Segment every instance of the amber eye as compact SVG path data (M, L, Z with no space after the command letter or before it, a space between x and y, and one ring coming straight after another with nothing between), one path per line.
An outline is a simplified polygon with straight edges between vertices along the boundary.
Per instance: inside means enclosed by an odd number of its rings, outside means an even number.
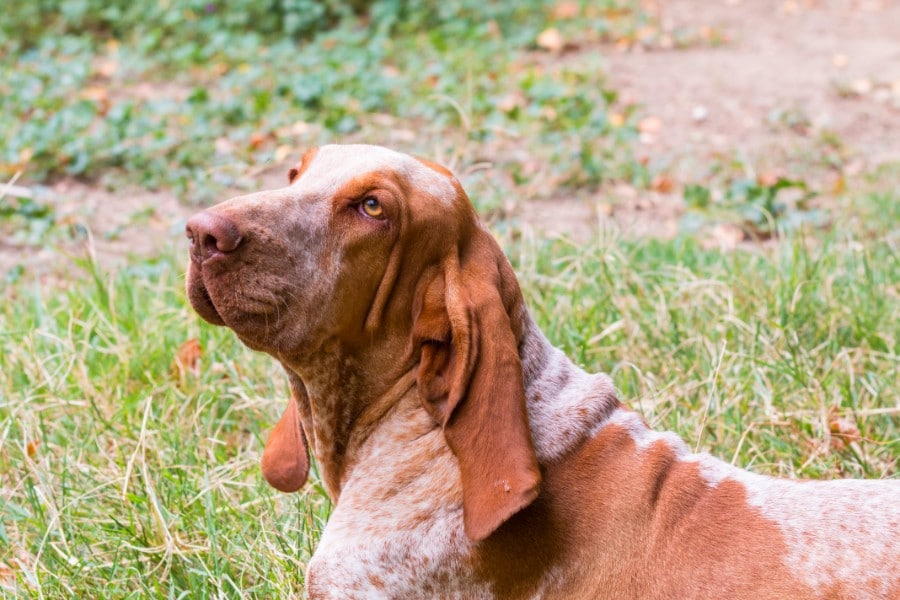
M377 198L369 196L362 201L361 206L362 211L367 215L374 218L380 218L383 214L383 208L380 202Z

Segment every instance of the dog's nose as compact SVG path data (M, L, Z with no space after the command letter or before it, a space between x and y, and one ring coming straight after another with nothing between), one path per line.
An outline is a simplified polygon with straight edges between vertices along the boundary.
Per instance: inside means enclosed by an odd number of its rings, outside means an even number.
M190 218L186 225L186 233L191 242L190 249L192 256L196 259L202 261L215 255L231 252L238 248L242 240L240 232L235 224L227 218L209 211L204 211Z

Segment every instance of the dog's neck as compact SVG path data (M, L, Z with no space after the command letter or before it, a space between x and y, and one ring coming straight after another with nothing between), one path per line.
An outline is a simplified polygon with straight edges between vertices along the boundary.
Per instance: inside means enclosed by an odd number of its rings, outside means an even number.
M384 377L389 367L373 370L381 375L373 379L362 374L371 371L370 361L353 360L334 349L319 353L315 359L306 359L302 367L286 364L294 395L301 403L301 420L326 488L333 499L337 499L343 478L354 459L354 451L401 400L415 393L415 367L401 369L394 378ZM531 433L539 462L545 464L557 460L589 438L619 404L610 378L604 374L587 374L550 343L524 307L519 348ZM378 387L375 380L382 384L388 379L391 385Z
M616 397L612 380L605 374L589 374L577 366L560 350L551 344L527 311L523 308L523 335L519 346L530 426L536 453L541 464L555 461L574 449L591 436L620 404Z
M279 357L288 374L293 396L300 404L300 416L310 449L315 459L325 487L332 499L337 500L344 477L353 460L353 453L396 403L415 386L414 371L391 362L385 358L402 354L402 348L373 348L361 355L347 353L339 342L325 344L316 352L304 354L300 361Z

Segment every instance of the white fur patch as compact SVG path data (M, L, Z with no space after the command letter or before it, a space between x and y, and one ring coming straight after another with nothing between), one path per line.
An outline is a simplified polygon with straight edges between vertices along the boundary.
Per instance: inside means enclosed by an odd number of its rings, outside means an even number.
M551 462L561 457L591 437L592 430L612 412L616 405L615 391L611 379L605 374L588 374L569 360L562 351L552 346L530 317L525 315L525 339L522 349L522 358L526 398L531 432L536 454L540 462Z
M675 457L681 460L687 459L690 451L684 441L673 432L658 432L647 427L641 418L636 412L625 409L617 409L606 421L598 425L596 431L592 431L592 436L608 425L616 425L625 429L633 439L639 451L645 450L660 440L670 447Z
M382 171L394 171L407 178L412 186L448 205L454 200L457 194L450 178L430 168L411 156L378 146L357 144L359 145L325 145L318 148L304 171L293 183L291 187L299 186L317 195L330 197L343 185L355 178L370 173Z
M344 485L337 506L328 523L309 567L310 598L409 598L430 597L474 599L491 597L489 585L472 580L467 562L471 549L463 529L461 492L458 464L444 442L442 431L435 428L423 411L402 412L402 416L390 420L369 438L361 450L359 460ZM429 433L417 435L422 429Z
M887 598L891 582L896 580L900 562L900 482L860 480L810 481L788 481L757 475L737 469L733 478L744 484L748 495L748 502L780 527L789 551L784 563L814 590L824 592L841 582L854 582L854 598L862 599Z

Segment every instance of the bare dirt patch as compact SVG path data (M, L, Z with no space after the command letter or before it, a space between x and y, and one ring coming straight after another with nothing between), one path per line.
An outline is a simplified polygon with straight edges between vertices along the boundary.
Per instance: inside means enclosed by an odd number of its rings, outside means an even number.
M46 235L43 245L16 241L16 234L0 243L0 275L19 265L27 264L28 270L39 277L70 276L74 258L82 258L89 255L105 266L122 265L132 256L150 257L159 255L168 247L183 240L180 228L189 215L197 209L184 206L171 192L154 192L137 188L112 190L79 182L72 179L64 179L47 188L35 188L35 201L48 206L55 224L54 230Z
M677 185L672 194L603 188L594 196L557 198L520 207L520 219L538 229L585 238L596 230L598 222L619 228L625 235L654 235L676 231L683 204L677 184L702 180L719 168L741 169L751 177L763 172L802 178L821 190L836 188L838 177L852 177L885 163L900 161L900 2L885 0L669 0L656 3L662 29L708 27L727 42L721 45L695 45L686 49L622 51L612 46L584 47L562 58L575 63L599 52L605 55L612 88L619 90L624 102L640 103L646 116L638 150L645 160L669 173Z
M688 20L702 19L705 25L722 30L730 42L718 47L696 47L683 50L621 54L610 56L610 75L615 87L644 105L648 114L660 120L659 132L645 137L646 152L655 157L688 157L699 160L728 150L761 159L774 148L784 150L813 141L816 135L829 130L852 152L869 163L900 160L900 2L843 1L787 2L780 0L672 0L664 4L661 16L664 27L678 27Z

